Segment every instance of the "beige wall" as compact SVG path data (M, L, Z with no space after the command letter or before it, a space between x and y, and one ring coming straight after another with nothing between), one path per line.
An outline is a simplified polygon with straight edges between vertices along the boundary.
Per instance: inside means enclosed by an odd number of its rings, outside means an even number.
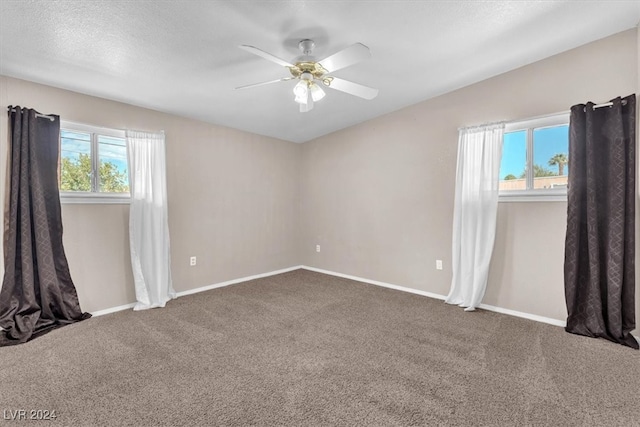
M306 265L444 295L448 293L451 277L451 238L458 127L504 120L515 120L566 111L574 104L589 101L600 102L634 93L638 87L637 37L634 29L576 49L313 141L303 145L301 176L302 262ZM561 320L566 318L563 285L564 238L566 223L566 202L500 203L496 241L485 304ZM445 270L435 270L435 259L444 259ZM315 253L315 244L321 244L322 252Z
M301 149L300 145L182 118L128 105L0 76L0 104L31 107L41 112L58 114L65 120L120 129L165 130L167 143L167 179L169 206L169 223L172 251L172 271L175 290L181 291L297 265L297 205L299 197L297 179ZM128 244L128 205L63 205L64 242L73 278L84 310L93 311L135 302ZM7 115L3 113L0 118L1 151L0 165L6 165L7 129ZM190 268L188 262L191 255L198 256L198 265ZM0 183L1 193L4 198L4 184Z

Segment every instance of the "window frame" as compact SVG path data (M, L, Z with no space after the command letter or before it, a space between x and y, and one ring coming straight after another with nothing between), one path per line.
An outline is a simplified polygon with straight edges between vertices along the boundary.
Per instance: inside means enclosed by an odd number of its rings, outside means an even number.
M90 134L92 172L91 183L92 188L97 188L97 171L99 170L98 137L103 136L119 138L126 140L126 132L123 130L103 127L61 120L59 140L60 147L59 160L59 175L62 171L62 130L66 131L84 133ZM130 204L130 192L124 193L116 193L93 191L64 191L60 190L60 199L63 204Z
M570 112L563 112L550 115L516 121L509 122L505 124L504 134L519 131L526 131L526 165L525 174L527 189L523 190L500 190L498 198L499 202L561 202L567 200L567 188L549 189L534 189L533 160L533 134L534 130L569 125Z

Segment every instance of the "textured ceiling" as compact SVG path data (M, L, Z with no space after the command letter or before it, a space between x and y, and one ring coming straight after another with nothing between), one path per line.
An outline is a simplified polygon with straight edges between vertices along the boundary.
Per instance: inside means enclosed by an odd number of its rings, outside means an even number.
M49 1L0 0L0 74L11 76L300 143L370 119L604 37L636 26L640 20L640 1L228 1ZM370 102L327 88L327 96L308 113L300 113L291 93L295 80L242 90L233 90L238 86L286 77L289 70L237 48L241 44L253 45L289 61L298 56L297 42L305 37L316 41L315 57L323 58L358 41L370 47L373 58L336 72L335 76L380 89L378 97Z

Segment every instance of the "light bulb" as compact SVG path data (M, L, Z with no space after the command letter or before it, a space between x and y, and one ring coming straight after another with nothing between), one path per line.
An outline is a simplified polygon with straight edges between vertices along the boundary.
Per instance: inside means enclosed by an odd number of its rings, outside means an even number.
M317 102L324 98L325 94L325 93L317 84L313 83L311 83L309 87L313 101Z
M308 85L306 81L300 81L295 85L293 89L293 93L295 94L295 99L294 97L295 102L302 104L306 104L307 103L308 95Z
M307 90L308 90L306 81L300 81L294 86L293 91L293 93L297 96L306 96L307 94Z

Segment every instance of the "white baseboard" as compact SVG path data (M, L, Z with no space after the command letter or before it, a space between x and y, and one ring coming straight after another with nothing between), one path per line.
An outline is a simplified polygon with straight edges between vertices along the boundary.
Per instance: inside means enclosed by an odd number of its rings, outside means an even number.
M566 325L566 321L551 318L523 312L513 310L494 306L485 304L481 304L479 308L499 313L527 319L556 326L565 327Z
M201 287L184 291L178 292L176 293L176 297L180 297L188 295L206 291L231 285L247 281L271 276L288 272L302 268L302 266L296 266L287 268L255 275L245 277L231 280Z
M136 303L129 303L131 304L127 304L119 306L109 308L92 312L91 313L92 316L95 317L113 313L120 311L126 310L134 307Z
M345 274L303 265L300 268L316 272L361 282L383 287L420 295L441 300L445 300L447 296L434 293L419 290L396 285L355 276Z
M420 295L445 301L446 297L445 295L438 294L405 287L387 283L354 276L317 268L306 266L301 266L301 268L308 270L330 275L349 279L361 282L375 285ZM565 321L555 319L528 313L493 306L485 304L481 304L479 307L486 310L523 318L562 327L566 325Z
M288 268L279 270L246 277L218 283L184 291L178 292L176 293L176 297L180 297L205 291L222 287L255 279L276 275L302 268L300 265ZM113 313L133 308L137 303L131 303L123 305L109 308L92 312L92 316L95 317Z

